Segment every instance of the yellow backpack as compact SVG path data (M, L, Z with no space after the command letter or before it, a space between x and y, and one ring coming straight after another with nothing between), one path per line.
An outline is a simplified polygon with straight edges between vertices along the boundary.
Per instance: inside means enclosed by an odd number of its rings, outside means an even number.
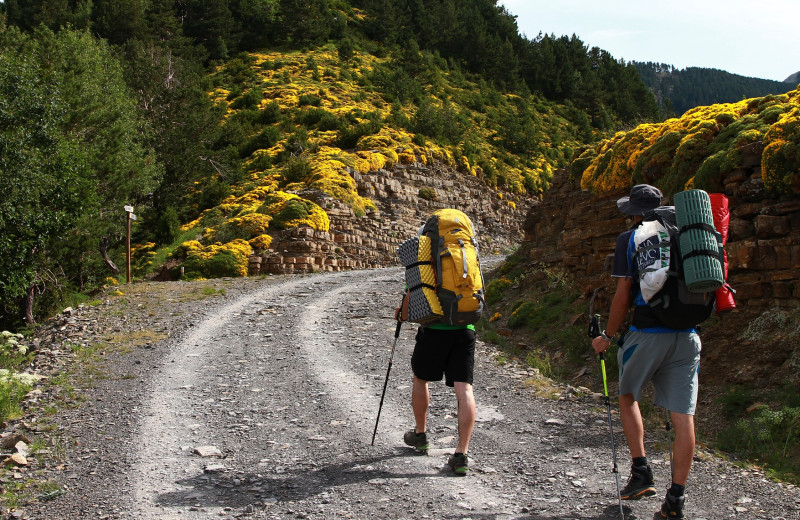
M443 315L439 322L450 325L466 325L476 323L480 318L485 307L484 286L474 228L469 218L461 211L454 209L442 209L435 212L426 222L419 235L429 237L433 265L436 277L436 291Z

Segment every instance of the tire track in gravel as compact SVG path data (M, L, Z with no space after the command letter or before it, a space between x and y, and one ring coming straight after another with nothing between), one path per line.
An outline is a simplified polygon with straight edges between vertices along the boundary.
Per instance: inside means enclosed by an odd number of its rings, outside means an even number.
M167 355L168 359L156 373L152 374L138 439L137 461L132 470L133 511L129 518L152 519L179 519L195 517L208 517L208 513L217 514L224 508L208 508L204 511L185 511L183 505L172 509L157 502L160 494L181 491L180 481L190 474L202 474L207 461L189 456L189 451L198 445L188 443L193 440L213 438L213 424L193 421L192 408L199 406L194 400L206 364L228 356L221 350L230 338L224 328L246 308L258 302L279 299L305 282L303 277L267 287L221 308L212 316L206 318L189 334L174 344ZM188 493L186 497L190 502L193 497Z

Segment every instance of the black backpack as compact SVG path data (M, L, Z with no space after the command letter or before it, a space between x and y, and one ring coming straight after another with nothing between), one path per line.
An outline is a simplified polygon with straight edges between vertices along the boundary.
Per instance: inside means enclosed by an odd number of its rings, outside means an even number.
M714 310L715 296L714 291L699 293L689 291L685 281L683 267L683 257L680 251L680 231L677 226L674 206L662 206L651 211L644 216L643 221L657 220L668 231L670 252L670 266L667 279L663 287L654 294L648 302L649 307L637 307L634 312L634 325L641 328L661 325L673 329L681 330L695 327L710 317ZM721 255L721 239L720 251L708 253Z

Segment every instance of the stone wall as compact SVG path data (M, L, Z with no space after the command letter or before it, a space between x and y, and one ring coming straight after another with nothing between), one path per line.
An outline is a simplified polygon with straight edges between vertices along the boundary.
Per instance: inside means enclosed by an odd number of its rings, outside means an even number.
M466 212L476 226L481 252L503 251L519 243L523 235L522 229L524 218L534 201L488 188L476 177L441 164L426 165L414 163L362 174L352 172L360 195L372 199L378 207L362 216L355 215L349 207L320 192L304 194L325 209L330 219L329 233L306 228L298 228L275 233L270 250L250 258L249 275L345 270L398 265L395 249L401 242L414 235L419 227L431 213L440 208L453 207Z
M737 310L756 315L783 300L800 300L800 201L795 197L781 200L769 198L761 182L758 142L743 151L743 166L724 178L724 193L728 196L731 216L727 247L729 262L729 282L736 291ZM627 190L596 196L581 190L565 171L558 171L553 186L541 203L534 206L526 217L524 242L521 249L528 258L554 266L563 266L573 274L585 295L593 298L594 308L606 313L615 288L609 274L616 236L631 223L616 208L616 199L627 194Z

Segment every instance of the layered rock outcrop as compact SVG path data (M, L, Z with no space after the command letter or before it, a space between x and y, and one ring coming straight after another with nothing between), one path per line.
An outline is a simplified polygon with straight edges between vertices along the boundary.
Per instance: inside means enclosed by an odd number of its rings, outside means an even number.
M521 240L524 218L534 199L499 192L489 188L474 176L437 163L430 165L415 163L408 165L398 164L390 169L383 169L365 174L352 173L360 195L375 201L376 208L362 216L355 215L350 207L321 193L314 194L315 202L325 209L330 220L330 230L326 232L305 228L287 230L275 235L271 248L262 254L250 257L249 275L343 270L389 266L398 264L395 249L403 241L412 236L431 213L440 208L451 207L460 209L469 215L477 228L481 249L485 253L512 247Z
M737 290L736 299L740 306L763 308L780 299L800 299L800 199L779 200L767 198L760 183L754 183L751 175L726 178L725 192L728 197L731 216L727 247L729 262L729 282ZM601 288L598 304L603 306L614 290L608 274L616 236L631 223L617 208L615 200L627 194L627 189L598 196L581 190L569 180L567 171L558 171L553 186L541 203L535 206L526 218L523 250L528 257L548 264L566 267L576 278L586 293ZM761 197L754 201L754 192Z

